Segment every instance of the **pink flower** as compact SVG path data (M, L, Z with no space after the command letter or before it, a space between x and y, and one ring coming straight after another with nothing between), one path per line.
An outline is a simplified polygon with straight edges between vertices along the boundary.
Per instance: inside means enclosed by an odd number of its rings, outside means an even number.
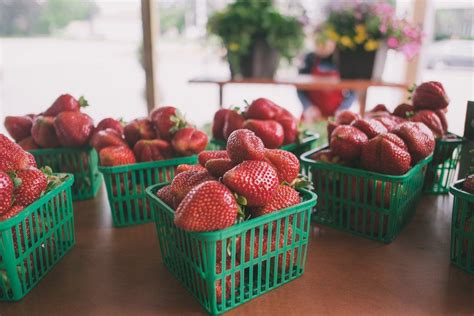
M420 49L420 44L415 42L411 42L404 45L401 49L402 53L405 55L408 60L410 60L417 55Z
M389 37L387 41L387 44L389 48L397 48L399 46L399 42L397 38L393 37Z

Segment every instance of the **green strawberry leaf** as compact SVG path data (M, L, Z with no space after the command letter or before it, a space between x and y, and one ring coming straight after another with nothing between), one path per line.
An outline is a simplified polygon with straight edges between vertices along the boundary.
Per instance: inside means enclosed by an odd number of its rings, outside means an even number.
M300 174L295 180L294 179L290 185L290 186L296 189L303 189L314 190L314 187L312 181L310 181L308 177Z

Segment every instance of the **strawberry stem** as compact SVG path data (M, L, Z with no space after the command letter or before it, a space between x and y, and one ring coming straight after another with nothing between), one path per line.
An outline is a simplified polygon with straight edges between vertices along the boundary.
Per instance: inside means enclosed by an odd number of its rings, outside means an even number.
M85 96L80 96L78 101L81 108L89 106L89 105L88 101L83 97Z

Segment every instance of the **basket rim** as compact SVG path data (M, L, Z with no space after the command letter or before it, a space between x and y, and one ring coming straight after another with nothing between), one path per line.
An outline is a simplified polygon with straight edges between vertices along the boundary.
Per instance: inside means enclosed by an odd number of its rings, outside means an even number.
M449 189L450 193L454 196L458 198L460 197L466 199L470 201L474 201L474 194L469 193L465 191L460 188L461 184L463 184L465 180L465 178L463 179L461 179L453 183L452 184Z
M41 197L29 205L24 208L20 213L9 219L4 221L0 221L0 231L7 229L9 229L20 222L28 216L35 210L43 204L47 200L56 195L60 192L72 186L74 179L74 175L67 173L56 173L55 175L67 175L67 179L58 186Z
M439 143L444 143L457 144L461 144L465 142L466 140L466 138L464 137L448 131L448 132L445 134L454 136L457 138L455 139L441 139L443 138L436 139L436 142Z
M412 176L432 161L432 154L420 161L404 174L402 175L390 175L379 173L357 168L349 167L338 164L331 164L313 160L309 156L315 153L315 152L329 148L327 144L314 149L313 149L302 154L300 157L303 165L329 165L334 167L335 171L339 171L349 173L351 173L351 175L368 177L369 176L378 180L390 181L395 182L400 182Z
M156 168L161 167L172 166L178 164L195 163L197 160L197 155L192 155L192 156L172 158L172 159L161 160L148 162L140 162L132 164L123 165L115 166L98 166L99 171L102 173L115 173L133 171L151 168Z
M50 154L59 153L72 153L85 152L89 152L95 150L93 147L86 145L88 146L74 147L65 147L47 148L43 148L26 150L32 154L39 154L37 155L52 153Z
M285 217L289 215L294 214L296 210L303 208L313 208L317 202L317 195L312 191L305 189L298 189L299 193L303 193L303 201L300 203L283 209L278 212L271 213L255 218L250 221L244 221L221 230L206 232L186 232L193 235L193 237L203 240L212 241L222 240L242 232ZM146 188L146 192L149 199L158 204L170 214L174 216L175 211L155 195L157 190L169 184L171 182L165 182L152 185Z

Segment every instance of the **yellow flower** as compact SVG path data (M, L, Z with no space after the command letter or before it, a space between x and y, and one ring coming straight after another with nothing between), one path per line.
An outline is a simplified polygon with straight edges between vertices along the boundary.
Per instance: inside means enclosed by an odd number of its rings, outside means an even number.
M326 31L326 34L328 38L334 41L338 41L339 39L339 35L334 29L330 28L329 27Z
M228 48L229 50L234 52L239 50L240 46L238 43L232 42L233 43L229 43Z
M379 45L379 42L375 40L370 39L365 43L364 48L367 51L372 51L377 49Z
M360 44L364 42L367 38L367 34L366 29L364 25L359 24L355 26L356 35L354 38L355 43Z
M349 47L353 47L353 43L351 39L347 36L342 36L340 39L340 43L344 46Z

